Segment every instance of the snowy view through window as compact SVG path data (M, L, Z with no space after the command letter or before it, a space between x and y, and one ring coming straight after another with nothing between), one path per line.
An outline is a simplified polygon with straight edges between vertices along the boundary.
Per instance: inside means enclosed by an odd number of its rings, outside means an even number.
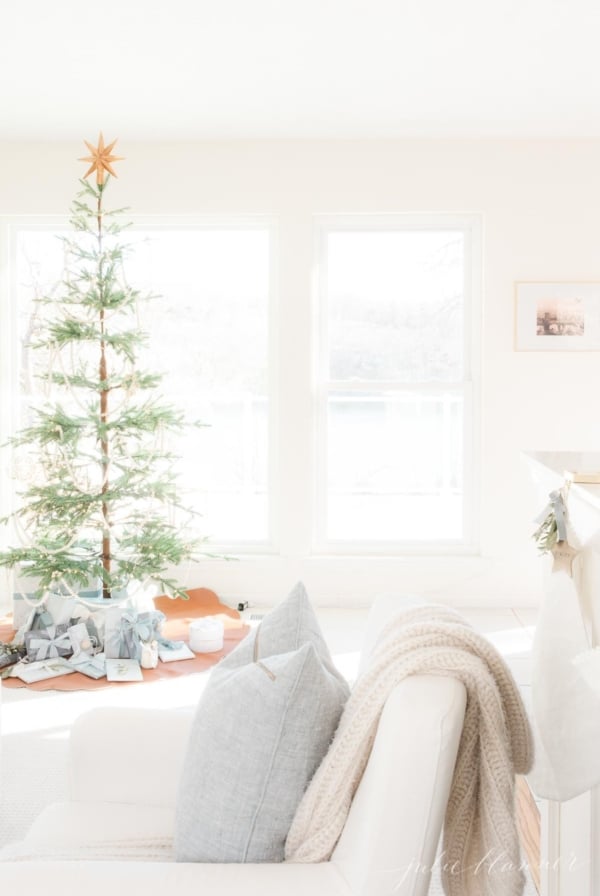
M186 503L202 513L198 531L220 544L268 539L268 500L267 479L268 457L267 346L269 287L269 232L265 229L226 229L174 228L131 231L122 237L133 246L125 268L126 280L135 288L158 297L140 305L141 328L148 333L148 348L141 365L165 373L161 390L166 398L184 411L187 419L208 424L200 428L193 427L172 448L182 456L178 471ZM20 374L23 414L36 387L34 364L40 361L28 346L41 311L32 300L36 294L51 294L63 274L63 248L55 230L25 229L18 231L15 283L18 299L21 354Z
M463 473L464 235L461 231L333 230L325 234L321 303L326 306L321 360L326 408L327 449L326 454L326 540L423 542L460 540L463 535Z
M316 470L306 469L306 491L317 481L314 542L317 547L397 544L457 543L464 539L465 425L470 426L470 375L465 348L469 242L467 228L409 229L358 225L324 228L318 262L320 272L317 311L320 318ZM191 429L173 447L182 457L178 469L185 499L202 514L198 531L217 545L263 545L278 538L270 528L270 427L274 423L269 407L269 326L272 261L269 229L262 225L221 227L155 225L127 232L132 251L124 269L129 284L158 297L140 306L140 321L149 338L142 366L164 372L163 395L183 410L188 420L208 425ZM29 347L42 310L32 301L35 295L52 294L63 273L63 248L56 228L21 225L17 228L11 292L17 297L20 359L21 423L37 390L34 363L44 363ZM278 387L281 402L288 401L284 358L283 375ZM309 431L297 436L309 442Z

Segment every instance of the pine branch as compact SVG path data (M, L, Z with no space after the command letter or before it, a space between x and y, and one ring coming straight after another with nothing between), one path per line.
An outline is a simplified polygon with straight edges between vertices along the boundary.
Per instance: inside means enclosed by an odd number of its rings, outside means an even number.
M132 439L138 439L145 434L154 434L160 430L171 431L181 430L185 424L182 412L167 405L160 405L154 402L148 402L137 406L133 406L123 409L120 414L106 424L100 424L97 431L100 437L107 435L114 431L119 432L127 432Z
M49 374L45 374L37 378L51 381L60 386L67 386L71 388L79 388L90 391L114 391L120 389L127 391L135 389L140 391L155 389L162 379L158 374L143 373L113 374L107 380L101 381L88 375L84 372L76 373L65 373L53 371Z

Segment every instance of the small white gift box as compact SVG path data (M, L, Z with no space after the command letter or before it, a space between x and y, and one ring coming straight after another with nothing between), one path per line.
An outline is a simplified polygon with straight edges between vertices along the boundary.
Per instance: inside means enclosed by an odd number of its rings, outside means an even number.
M69 627L68 632L71 642L74 656L85 655L88 659L94 654L95 650L91 637L85 622L81 622Z
M76 606L77 602L75 597L54 593L50 593L46 602L46 609L51 615L55 625L59 625L68 624L71 618L77 615Z
M224 625L222 621L216 617L208 616L195 620L189 624L189 643L190 647L194 652L201 653L206 653L215 652L223 649L224 635Z
M157 667L159 657L158 644L156 640L154 640L147 642L141 642L141 653L140 664L143 669L153 669Z
M15 592L13 595L13 625L16 630L21 629L29 620L37 605L43 606L41 599L35 598L33 592Z

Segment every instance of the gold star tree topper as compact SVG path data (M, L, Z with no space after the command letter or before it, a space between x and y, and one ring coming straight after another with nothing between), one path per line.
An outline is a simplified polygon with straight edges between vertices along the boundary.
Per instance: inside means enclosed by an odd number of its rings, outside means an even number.
M113 141L105 147L103 135L104 134L100 133L98 143L96 147L87 141L84 141L90 152L90 156L80 158L79 160L91 163L90 167L83 177L87 177L96 170L96 181L99 186L104 185L105 171L116 178L117 176L112 166L113 162L125 159L111 154L117 140Z

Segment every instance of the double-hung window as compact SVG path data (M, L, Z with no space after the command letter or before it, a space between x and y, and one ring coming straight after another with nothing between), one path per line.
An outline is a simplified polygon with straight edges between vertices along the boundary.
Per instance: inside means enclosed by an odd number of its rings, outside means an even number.
M285 283L291 275L280 265L300 265L292 244L284 246L278 261L274 224L261 217L236 220L141 219L127 236L133 247L125 269L128 281L138 289L160 295L140 311L141 326L150 334L143 366L165 372L164 396L184 408L188 419L209 425L193 429L173 447L181 456L179 471L189 499L201 513L200 530L217 549L239 554L276 552L278 506L302 515L303 544L286 543L286 556L307 557L309 528L315 556L469 549L475 545L477 460L477 293L479 286L480 225L477 217L444 215L317 217L315 256L304 261L307 284L312 263L315 271L314 329L298 332L297 352L314 359L313 417L276 414L274 395L280 407L293 408L293 398L288 393L295 361L278 348L289 296L278 296L279 313L275 313L278 267ZM57 289L64 262L59 234L66 231L66 221L23 219L4 222L0 246L5 276L0 386L4 409L12 396L13 420L3 411L3 437L23 423L36 386L34 357L30 347L43 310L32 299ZM290 467L278 450L292 452L296 443L309 444L316 448L304 455L300 483L277 478L274 471ZM4 508L17 483L3 478ZM276 429L294 422L294 441ZM299 485L310 500L293 506ZM275 356L281 376L275 385Z
M179 458L176 469L186 504L201 513L196 526L199 535L209 537L211 544L245 550L263 550L272 540L270 504L270 471L273 458L270 418L270 319L272 304L273 227L265 218L196 220L159 218L138 220L122 237L129 247L123 274L131 285L153 299L139 304L139 324L148 336L146 349L139 355L142 368L164 374L160 389L165 398L183 411L191 426L177 443L168 446ZM4 359L3 394L14 408L11 422L3 415L4 436L27 422L28 408L37 391L36 366L48 361L30 348L45 312L35 297L60 295L65 259L60 236L69 232L65 220L24 218L5 222L1 231L5 270L11 271L5 290L11 300L3 303L4 343L10 361ZM12 489L27 479L28 470L16 469Z
M473 544L474 512L473 490L477 457L474 434L474 374L476 370L474 295L477 288L478 219L443 216L350 217L321 219L319 223L317 305L318 320L316 393L317 411L317 474L315 528L317 549L342 551L379 550L465 546Z

